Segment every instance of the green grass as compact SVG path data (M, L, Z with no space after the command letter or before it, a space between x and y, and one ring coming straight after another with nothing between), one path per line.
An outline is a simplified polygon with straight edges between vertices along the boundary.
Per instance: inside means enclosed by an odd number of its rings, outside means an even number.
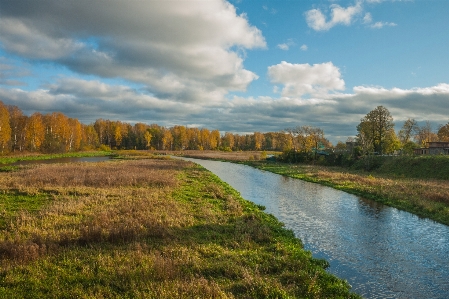
M55 159L59 158L72 157L88 157L103 156L107 156L111 154L111 152L103 151L90 151L88 152L74 152L58 154L48 154L30 155L4 156L0 156L0 164L9 164L14 163L19 161L42 160Z
M13 193L0 193L0 229L4 229L6 224L7 219L10 219L16 216L20 211L35 212L39 210L46 204L50 201L49 196L43 194L33 195Z
M27 169L5 174L16 180L20 195L11 194L4 197L5 209L12 213L5 216L8 225L0 230L0 298L360 298L351 292L346 282L326 272L327 261L313 258L309 251L304 250L301 242L274 217L263 212L263 208L245 200L233 189L202 167L182 161L159 160L150 162L146 159L99 164L96 168L90 165L63 165L39 166L42 172L49 172L41 181L26 181L37 169ZM73 173L91 173L116 164L123 178L115 182L113 186L105 184L111 180L105 177L99 187L94 188L77 185L61 188L58 184L68 184ZM135 184L140 172L130 171L137 168L143 170L155 169L149 179L159 182L156 186ZM61 179L57 182L45 178L55 172ZM36 211L20 216L16 211ZM45 201L45 195L51 195L52 201ZM167 183L152 176L160 175ZM27 184L21 185L22 177ZM40 186L37 192L33 185Z
M402 157L388 157L375 172L376 173L388 175L395 177L404 178L433 179L449 180L449 156L404 156Z

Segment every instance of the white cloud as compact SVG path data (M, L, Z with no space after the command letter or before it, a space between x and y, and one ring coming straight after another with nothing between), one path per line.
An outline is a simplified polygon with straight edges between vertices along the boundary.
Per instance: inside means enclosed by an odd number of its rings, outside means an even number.
M337 25L341 24L347 26L351 25L364 10L361 0L357 0L355 5L344 8L336 4L330 6L331 14L330 18L327 22L327 16L319 9L314 9L310 10L305 13L307 23L309 27L317 31L326 31ZM377 22L373 23L373 18L370 12L366 12L361 20L363 24L367 24L371 28L380 29L386 26L397 26L397 24L392 22ZM388 0L365 0L365 2L378 4ZM390 0L393 1L397 0Z
M303 51L307 51L308 50L308 46L304 44L299 48Z
M377 106L382 105L390 111L396 123L396 130L400 128L402 122L411 116L419 121L430 120L435 127L448 122L449 108L449 84L439 84L431 87L406 89L394 88L390 89L370 86L356 86L349 94L331 93L325 97L315 96L308 98L301 98L295 93L277 98L267 97L237 97L218 103L183 103L167 100L161 100L144 92L120 85L111 85L95 80L83 80L75 78L62 78L47 88L33 91L18 89L0 88L0 98L6 105L17 105L28 115L37 111L44 113L59 111L86 124L90 123L99 118L129 122L157 123L164 126L183 125L194 123L201 127L233 132L276 131L299 125L310 125L322 128L329 139L334 142L356 134L356 127L362 117ZM339 84L321 83L329 88L339 86ZM316 76L330 71L315 71ZM328 64L328 68L333 69L332 64ZM311 70L315 66L305 66Z
M314 9L310 10L305 13L306 17L306 21L309 27L317 31L324 31L328 30L333 27L340 24L347 26L351 24L355 17L360 14L363 10L361 2L357 1L355 5L344 8L336 4L332 4L330 7L331 11L331 16L329 21L326 21L326 17L320 9Z
M331 91L338 90L343 90L345 85L338 68L334 66L331 62L311 65L307 64L293 64L283 61L279 64L268 67L268 74L272 82L275 83L283 84L282 95L290 97L300 97L306 94L324 96Z
M369 26L372 28L376 29L380 29L386 26L391 27L397 26L397 24L392 22L377 22Z
M36 2L30 2L26 0L0 2L0 44L5 50L28 59L35 59L66 66L77 72L105 77L118 77L145 84L151 92L158 96L179 101L205 101L215 97L221 97L230 91L244 91L250 82L259 77L243 67L242 50L267 47L260 30L250 25L245 14L238 15L234 6L224 0L194 1L177 1L175 5L166 1L108 1L107 6L103 1L43 0Z
M371 23L372 21L372 17L371 13L366 13L363 19L363 23L368 24L366 23Z
M281 44L278 44L277 47L282 50L289 50L289 45L285 43Z
M279 44L276 46L280 49L285 50L289 50L291 46L294 46L295 44L295 43L294 39L290 39L292 38L288 39L286 43Z

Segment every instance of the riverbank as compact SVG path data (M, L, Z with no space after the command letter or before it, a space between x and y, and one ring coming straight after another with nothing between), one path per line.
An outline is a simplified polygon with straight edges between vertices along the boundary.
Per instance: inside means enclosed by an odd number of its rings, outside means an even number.
M299 179L324 185L369 199L412 213L421 217L428 218L443 224L449 225L449 185L447 180L433 178L442 178L446 177L447 168L437 171L442 164L440 160L449 161L446 157L422 157L415 159L404 157L397 162L391 161L375 171L368 172L362 169L301 164L292 164L253 159L261 154L245 152L231 153L213 151L203 154L199 151L185 151L178 154L188 157L203 159L209 159L242 163L263 170ZM429 173L430 179L425 177L425 173Z
M0 174L0 209L4 220L0 225L0 298L32 297L36 298L87 297L211 298L357 298L346 283L325 271L326 261L314 259L308 251L303 250L300 242L273 217L262 212L261 208L241 198L238 193L203 168L184 161L165 159L147 159L143 156L130 157L120 160L96 163L40 165Z
M449 185L447 180L423 179L391 177L382 174L370 173L363 171L350 170L346 168L318 166L301 164L291 164L274 162L250 161L246 161L244 164L263 170L294 178L329 186L333 188L374 200L393 207L410 212L419 216L431 219L444 224L449 225Z

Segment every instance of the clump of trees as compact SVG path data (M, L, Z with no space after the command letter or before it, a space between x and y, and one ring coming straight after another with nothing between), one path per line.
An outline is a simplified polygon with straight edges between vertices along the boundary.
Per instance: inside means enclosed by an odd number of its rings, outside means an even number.
M390 154L398 150L405 154L413 154L414 149L420 147L426 147L428 142L443 141L449 141L449 123L445 125L440 125L437 132L434 132L430 122L426 121L423 126L419 126L416 120L412 118L406 120L396 136L393 119L388 110L384 106L379 106L368 113L365 117L361 119L361 123L357 127L358 133L356 143L364 154L372 153L385 154Z

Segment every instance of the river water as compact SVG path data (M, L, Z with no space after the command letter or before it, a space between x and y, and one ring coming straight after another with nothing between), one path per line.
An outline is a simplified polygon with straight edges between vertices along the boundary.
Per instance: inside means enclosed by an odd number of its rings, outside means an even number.
M280 220L302 240L305 248L311 251L315 257L326 259L330 264L329 272L347 280L352 286L352 290L366 298L449 298L449 227L384 205L324 186L282 176L233 163L193 159L187 159L205 167L240 192L243 198L266 207L266 212L272 214Z

